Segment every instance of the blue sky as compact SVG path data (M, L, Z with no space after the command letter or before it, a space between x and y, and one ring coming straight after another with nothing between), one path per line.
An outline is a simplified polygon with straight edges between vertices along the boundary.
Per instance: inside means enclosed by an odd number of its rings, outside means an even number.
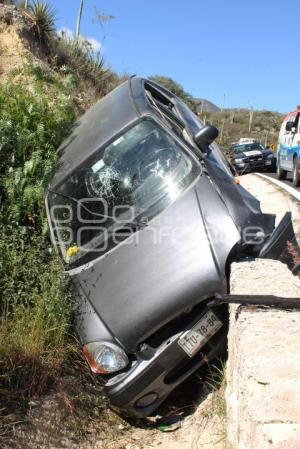
M299 86L300 82L299 31L300 1L286 2L275 0L216 0L212 1L192 0L179 1L173 0L86 0L82 23L82 35L95 39L102 44L106 62L117 72L147 76L158 74L172 77L194 96L206 98L219 105L223 104L225 94L225 107L245 107L252 106L256 109L267 109L286 112L295 108L300 102ZM79 0L49 0L57 12L57 27L74 30ZM116 18L105 25L105 35L99 25L93 23L94 9L95 5L103 14L112 14Z

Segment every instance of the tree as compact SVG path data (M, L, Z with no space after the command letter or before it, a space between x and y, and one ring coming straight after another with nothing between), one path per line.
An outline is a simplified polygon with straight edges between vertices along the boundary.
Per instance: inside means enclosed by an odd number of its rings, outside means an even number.
M95 24L100 24L100 25L102 29L104 39L105 37L105 32L104 25L110 21L115 19L115 16L109 14L109 15L104 14L99 10L98 10L96 6L94 7L95 15L92 21Z

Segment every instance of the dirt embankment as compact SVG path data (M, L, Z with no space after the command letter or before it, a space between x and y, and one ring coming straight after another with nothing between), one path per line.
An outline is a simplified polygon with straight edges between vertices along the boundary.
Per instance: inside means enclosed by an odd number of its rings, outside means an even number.
M223 391L213 390L200 387L200 379L194 378L187 384L179 389L164 406L164 410L167 414L168 422L173 418L176 423L174 431L168 431L168 426L163 419L160 425L154 418L150 420L124 420L107 408L107 406L100 393L91 393L86 390L69 385L69 391L64 387L61 391L54 393L43 399L38 399L30 403L26 416L26 420L16 426L13 447L10 442L2 448L9 449L16 447L24 449L167 449L225 449L226 445L225 416L225 405Z
M30 24L22 12L14 6L11 6L0 4L0 82L5 81L13 69L17 69L22 67L25 61L29 58L41 64L45 59L44 50L33 36Z

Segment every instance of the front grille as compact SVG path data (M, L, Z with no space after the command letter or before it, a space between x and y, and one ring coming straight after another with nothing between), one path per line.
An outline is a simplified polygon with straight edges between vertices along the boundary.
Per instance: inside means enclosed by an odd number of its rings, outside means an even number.
M248 161L262 161L263 158L261 157L252 157L248 159L250 160Z
M196 317L202 313L206 306L206 303L210 300L206 300L195 306L189 311L180 315L163 326L157 331L149 337L145 342L146 344L155 349L174 335L182 331L190 324L194 321Z

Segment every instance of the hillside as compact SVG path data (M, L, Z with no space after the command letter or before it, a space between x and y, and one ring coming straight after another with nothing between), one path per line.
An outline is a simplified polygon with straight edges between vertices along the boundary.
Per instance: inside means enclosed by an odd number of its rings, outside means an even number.
M193 98L193 100L196 105L196 110L198 114L207 113L215 113L220 111L220 108L216 105L210 101L206 99L200 98Z
M251 111L244 109L229 109L224 111L212 112L206 112L199 115L204 122L214 124L220 131L219 144L225 149L230 148L231 143L238 140L242 137L250 137L258 140L265 144L277 146L278 135L283 118L283 114L269 111ZM252 114L252 121L251 123L250 114ZM251 126L249 127L249 120Z

